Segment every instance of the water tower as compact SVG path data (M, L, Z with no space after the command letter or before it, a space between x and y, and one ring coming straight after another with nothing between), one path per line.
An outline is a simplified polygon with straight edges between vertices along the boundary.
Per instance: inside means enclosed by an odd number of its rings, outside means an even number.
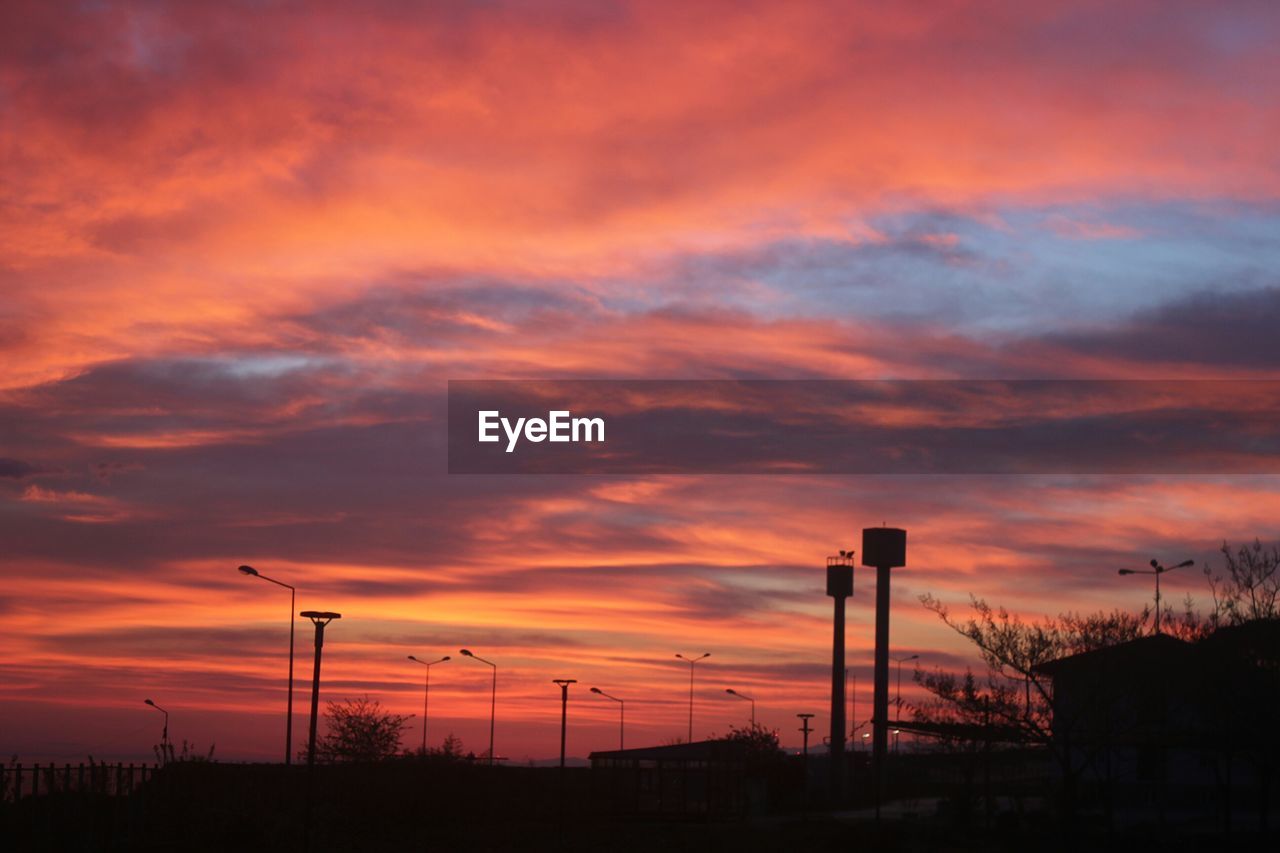
M884 762L887 750L888 720L890 571L905 566L906 544L906 530L883 527L863 529L862 565L876 568L876 605L873 721L873 772L877 813L878 817L882 788Z
M845 702L845 619L846 599L852 595L853 585L854 551L840 551L839 556L827 557L827 579L826 594L834 600L832 679L829 750L831 767L830 774L831 795L833 802L840 796L844 778Z

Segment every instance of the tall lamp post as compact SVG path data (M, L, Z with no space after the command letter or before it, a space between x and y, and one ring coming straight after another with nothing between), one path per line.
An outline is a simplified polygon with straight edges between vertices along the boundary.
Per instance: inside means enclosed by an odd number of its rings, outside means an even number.
M914 654L912 655L899 658L894 658L897 666L897 680L895 704L896 708L896 714L899 720L901 719L901 710L902 706L901 693L901 686L902 664L907 661L918 660L920 655ZM894 735L894 751L898 752L898 740L899 730L895 728Z
M568 692L569 685L577 683L576 679L553 679L553 683L557 684L561 688L562 698L561 732L560 745L560 770L564 769L566 761L567 706Z
M425 666L424 694L423 734L422 737L422 750L425 756L427 749L427 742L429 699L429 691L430 669L433 665L451 660L450 656L446 655L437 660L428 662L417 658L413 655L408 655L407 659L418 663Z
M625 749L625 701L609 694L596 687L592 687L589 691L618 703L620 707L619 750Z
M290 634L287 702L285 765L292 764L292 736L293 708L295 621L296 590L293 586L263 575L252 566L240 565L237 570L245 575L258 578L288 589L291 595L290 608Z
M696 658L689 658L679 653L674 654L676 658L683 660L690 665L689 711L688 716L688 731L687 742L692 743L693 719L694 687L694 670L696 663L710 656L710 652L703 654Z
M1154 634L1160 634L1161 609L1160 602L1161 597L1160 590L1160 575L1175 569L1187 567L1194 565L1194 560L1189 559L1171 567L1164 567L1155 559L1151 559L1149 564L1152 568L1148 570L1119 569L1118 574L1123 576L1142 574L1155 576L1155 609Z
M730 695L749 701L751 704L751 725L753 731L756 727L755 708L755 702L754 698L741 693L731 688L727 688L725 692Z
M311 620L315 627L313 678L312 685L308 747L308 768L314 767L318 715L318 703L324 630L331 621L342 618L340 613L321 611L304 611L298 614Z
M460 654L490 666L492 670L491 709L489 748L489 765L493 766L495 758L494 745L494 732L496 705L496 664L478 656L467 649L461 649Z
M162 763L167 763L169 751L168 725L169 719L168 711L157 705L151 698L145 698L144 703L163 713L164 717L161 746Z

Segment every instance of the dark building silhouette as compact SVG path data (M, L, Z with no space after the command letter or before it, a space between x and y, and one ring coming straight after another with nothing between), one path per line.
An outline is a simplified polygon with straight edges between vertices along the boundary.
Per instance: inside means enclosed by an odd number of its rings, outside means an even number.
M699 818L727 817L743 814L747 806L747 750L745 744L721 740L688 743L591 753L593 799L596 811L617 816L636 815Z
M1275 805L1278 737L1275 713L1280 705L1280 620L1259 620L1218 630L1197 643L1159 634L1059 659L1038 668L1052 680L1053 746L1069 759L1063 765L1068 784L1078 786L1083 802L1097 801L1108 813L1152 811L1163 821L1173 815L1215 812L1227 827L1245 811L1256 814L1264 830Z

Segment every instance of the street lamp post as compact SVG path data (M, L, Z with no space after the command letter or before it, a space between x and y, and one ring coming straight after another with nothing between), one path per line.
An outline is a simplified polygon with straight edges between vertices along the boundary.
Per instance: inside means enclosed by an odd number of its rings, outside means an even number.
M692 743L693 719L694 685L694 668L696 663L710 656L710 652L703 654L696 658L689 658L679 653L674 654L676 658L683 660L690 665L689 711L688 716L688 733L687 742Z
M753 731L756 727L755 708L755 702L754 698L741 693L731 688L727 688L725 692L730 695L749 701L751 704L751 727Z
M565 769L566 757L567 710L568 689L571 684L577 683L576 679L553 679L553 683L557 684L561 688L562 694L562 705L560 751L560 761L559 765L561 770Z
M807 763L809 734L814 730L809 726L809 722L815 715L811 713L800 713L795 715L802 720L802 727L798 730L803 733L803 755Z
M1123 576L1140 574L1155 575L1155 609L1154 634L1160 634L1161 609L1160 576L1165 573L1175 569L1187 567L1194 565L1194 560L1188 559L1176 565L1168 567L1163 566L1155 559L1150 559L1151 570L1118 569L1118 574Z
M429 691L430 669L433 665L451 660L451 657L447 655L437 660L428 662L417 658L413 655L408 655L407 659L425 666L423 727L422 744L422 750L425 757L427 749L428 714L429 708Z
M313 677L311 702L308 747L308 768L314 767L318 715L318 703L324 630L331 621L341 618L341 614L327 611L304 611L298 614L311 620L315 628Z
M157 705L151 698L145 698L144 703L163 713L164 717L161 746L161 751L162 763L167 763L169 752L169 745L168 728L169 716L168 711Z
M497 668L496 664L474 654L469 649L461 649L460 654L490 666L492 670L491 709L489 748L489 765L493 766L495 758L494 745L494 734L496 703L496 674Z
M290 610L290 630L287 705L285 765L292 764L292 740L294 665L295 625L296 590L293 586L263 575L252 566L240 565L238 571L248 576L256 577L269 582L288 589L291 595Z
M902 663L908 661L920 659L918 654L912 655L894 659L897 665L897 680L895 704L898 718L901 719L901 710L902 706L901 693L901 687ZM898 730L895 729L894 752L898 752Z
M625 749L625 701L609 694L596 687L591 687L590 692L619 703L620 709L619 742L619 750Z

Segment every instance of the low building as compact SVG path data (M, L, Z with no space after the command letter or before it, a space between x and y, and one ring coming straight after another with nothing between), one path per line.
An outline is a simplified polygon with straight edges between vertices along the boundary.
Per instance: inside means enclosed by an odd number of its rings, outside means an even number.
M736 817L744 814L747 803L747 752L744 744L730 741L713 740L699 742L590 753L593 803L597 811L617 817L636 816L701 819Z
M1055 660L1037 668L1052 681L1052 733L1055 751L1069 758L1070 773L1086 795L1092 790L1108 809L1148 805L1161 811L1213 810L1229 821L1244 801L1253 803L1264 823L1275 795L1278 743L1273 714L1280 703L1280 620L1259 620L1221 629L1195 643L1160 634Z

